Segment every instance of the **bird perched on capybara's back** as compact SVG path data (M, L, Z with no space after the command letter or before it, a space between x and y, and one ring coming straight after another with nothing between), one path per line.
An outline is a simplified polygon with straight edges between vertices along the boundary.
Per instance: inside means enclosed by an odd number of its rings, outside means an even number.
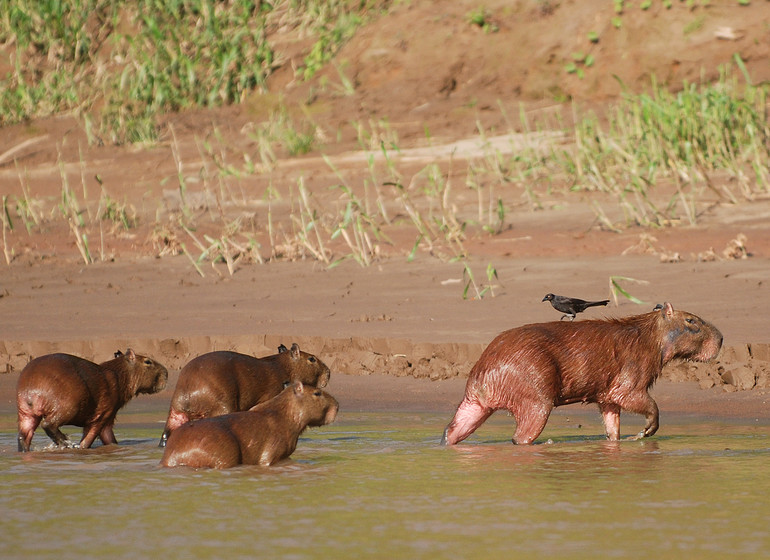
M590 301L547 293L541 301L549 301L554 309L565 314L560 318L569 317L571 321L575 319L576 315L583 312L589 307L602 306L606 306L610 300Z

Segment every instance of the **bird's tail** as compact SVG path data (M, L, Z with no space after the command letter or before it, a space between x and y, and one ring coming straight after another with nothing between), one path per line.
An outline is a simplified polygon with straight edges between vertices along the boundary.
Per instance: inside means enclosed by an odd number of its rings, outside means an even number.
M609 300L600 300L602 301L598 301L588 302L586 306L586 307L601 306L606 306L609 302Z

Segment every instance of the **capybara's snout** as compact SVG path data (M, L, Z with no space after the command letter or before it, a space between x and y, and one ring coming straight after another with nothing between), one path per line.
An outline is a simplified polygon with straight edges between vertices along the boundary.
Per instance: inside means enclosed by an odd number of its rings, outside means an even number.
M335 399L334 402L329 408L324 419L323 424L324 425L330 424L334 422L337 416L339 409L339 405Z
M157 393L165 389L168 381L168 371L163 365L157 364L159 368L157 375L155 384L152 393Z
M323 369L320 374L317 381L317 387L322 388L327 386L330 379L330 369L323 363Z
M718 329L709 323L705 323L711 328L711 332L709 338L703 345L702 354L698 359L700 361L710 361L716 358L719 354L721 350L723 342L723 335Z

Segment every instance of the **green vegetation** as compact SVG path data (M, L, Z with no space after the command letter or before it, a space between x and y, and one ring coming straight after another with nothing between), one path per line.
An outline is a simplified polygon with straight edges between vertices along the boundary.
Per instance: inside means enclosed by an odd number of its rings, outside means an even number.
M728 203L770 192L770 133L767 116L767 86L753 84L739 57L732 68L724 68L717 83L686 83L675 93L653 82L646 93L628 93L604 115L582 114L575 104L567 127L557 109L534 122L523 109L513 120L500 108L511 142L501 148L499 132L477 128L480 151L455 159L454 154L411 166L403 163L397 130L385 119L350 122L363 156L355 178L322 153L333 180L325 185L299 170L283 199L271 183L279 159L325 149L335 131L321 131L307 106L288 107L280 97L259 96L263 113L242 130L250 147L226 145L215 130L204 139L196 139L196 164L182 161L183 150L171 125L166 130L175 172L164 180L178 198L178 204L157 210L151 240L158 256L184 253L201 276L209 263L219 275L224 265L232 275L241 263L314 258L328 268L350 260L367 267L387 254L397 234L411 249L403 258L426 254L463 266L463 298L494 296L498 272L489 262L485 282L477 282L467 248L474 237L495 236L509 230L514 205L542 211L553 194L566 197L575 191L601 191L623 215L621 220L595 202L597 223L615 231L631 225L654 227L698 223L705 195ZM377 2L287 0L282 2L190 0L75 0L71 2L0 0L0 39L13 65L0 80L0 125L67 111L81 116L92 142L153 142L159 131L158 116L165 112L235 103L262 86L277 61L265 36L277 17L314 38L295 77L307 79L332 60L341 81L338 94L349 95L355 88L334 56ZM97 175L101 191L98 202L87 194L82 161L79 186L61 163L61 193L55 203L34 198L25 169L16 168L23 195L3 197L0 211L4 257L9 264L15 257L14 237L43 230L58 220L70 234L84 264L108 257L108 237L128 235L141 224L134 207L111 196ZM589 52L575 52L565 70L580 76L597 63ZM467 15L469 23L484 28L492 19L483 7ZM632 279L611 277L612 293L634 300L620 284ZM586 51L600 40L596 31L584 37ZM615 1L619 15L631 4Z
M482 29L486 33L493 33L499 31L499 27L493 20L491 12L482 6L474 10L467 14L467 19L469 23Z
M750 85L741 86L729 68L723 70L718 84L685 84L681 92L673 93L654 84L651 93L627 94L609 115L607 124L601 124L598 118L588 115L575 128L576 152L565 154L564 166L570 172L573 189L597 189L612 193L626 214L626 223L650 226L662 226L683 217L693 225L697 220L697 203L703 190L710 190L722 200L734 202L741 197L751 198L755 191L767 192L770 188L767 163L770 153L770 130L766 113L767 89ZM725 173L733 178L735 187L713 187L712 176ZM669 200L663 204L654 186L661 184L674 184Z
M256 0L232 0L224 3L213 0L71 0L0 0L0 44L9 55L12 66L0 78L0 125L66 112L74 112L83 117L93 143L127 143L155 141L158 135L158 115L191 107L209 107L240 102L248 92L263 86L275 63L275 52L267 40L267 29L279 16L284 24L305 25L316 39L299 73L307 79L349 39L371 6L369 2L290 0L267 2Z

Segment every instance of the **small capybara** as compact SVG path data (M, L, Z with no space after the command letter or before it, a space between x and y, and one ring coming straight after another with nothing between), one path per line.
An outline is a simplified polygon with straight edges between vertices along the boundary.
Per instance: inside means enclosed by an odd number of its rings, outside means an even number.
M603 418L607 438L614 441L620 438L620 409L645 415L646 424L639 437L652 436L658 429L658 408L648 391L660 374L664 365L675 359L707 361L717 357L724 337L715 326L690 313L674 310L670 303L666 303L652 312L620 319L591 320L572 323L556 322L526 325L503 332L490 343L470 372L464 396L451 422L445 429L442 443L452 445L468 438L495 410L508 409L518 424L512 441L516 444L530 444L540 435L553 407L579 402L597 403Z
M204 354L192 360L181 369L171 401L169 414L159 444L160 448L164 446L171 432L188 421L246 410L277 395L287 386L296 381L315 387L325 387L330 377L330 369L314 355L302 351L295 342L289 350L282 344L278 349L278 354L260 358L229 351L217 351Z
M118 350L112 360L99 364L72 355L59 353L42 356L30 361L20 374L17 385L18 435L18 451L28 451L36 428L41 425L49 437L59 446L70 446L68 437L59 430L62 425L83 426L83 435L78 447L89 448L98 436L104 445L118 443L112 430L118 410L135 396L142 393L157 393L165 388L168 376L167 368L148 357L139 355L129 348L124 354Z
M295 451L300 434L309 426L320 426L333 422L338 411L338 402L330 395L321 389L305 386L300 382L296 382L285 389L277 396L248 410L189 422L181 426L170 434L160 465L169 467L184 466L196 468L228 468L243 464L268 466L288 457Z

